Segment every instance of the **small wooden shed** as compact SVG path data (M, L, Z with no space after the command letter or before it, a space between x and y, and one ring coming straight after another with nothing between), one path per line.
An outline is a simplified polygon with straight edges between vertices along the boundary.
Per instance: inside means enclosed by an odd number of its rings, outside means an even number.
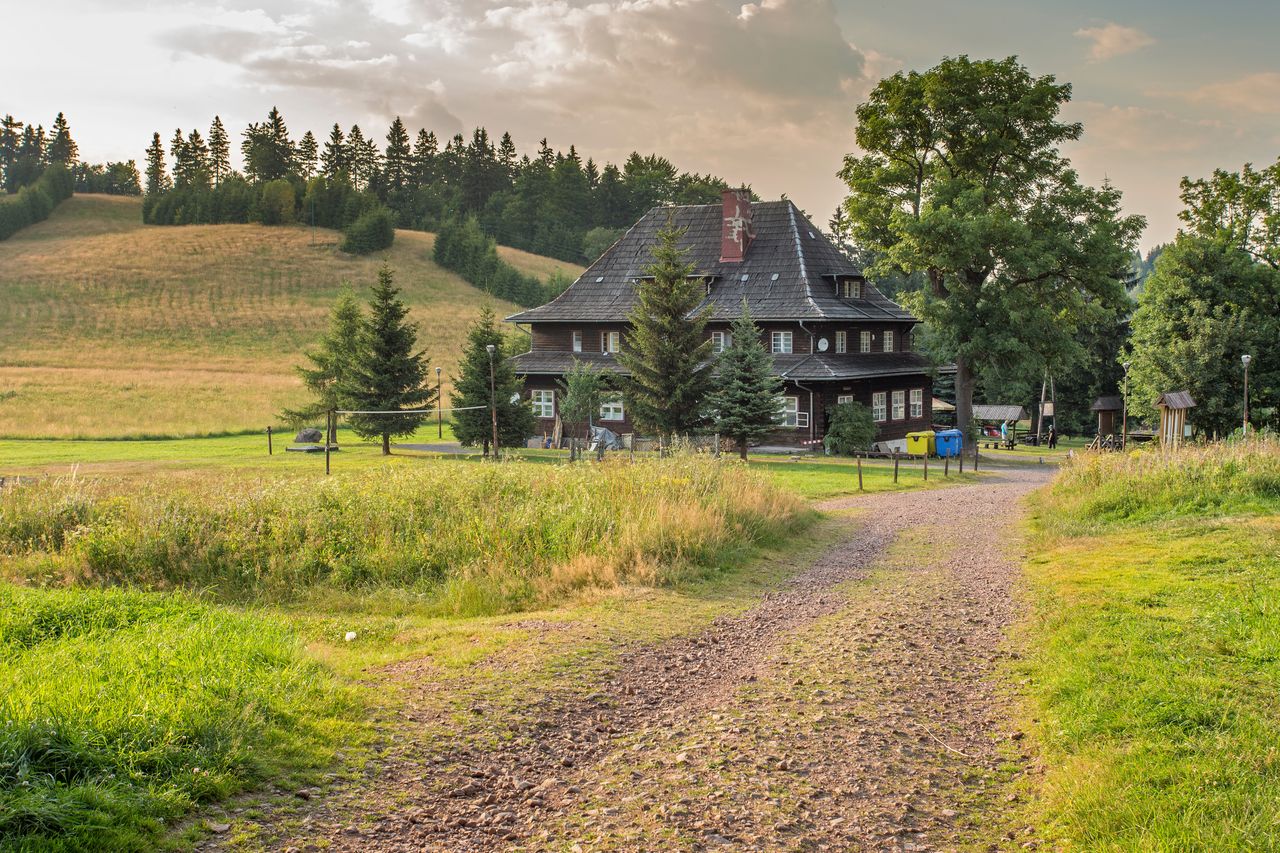
M1155 402L1160 412L1160 429L1159 434L1161 445L1174 450L1182 443L1187 426L1187 412L1197 405L1188 390L1163 393Z
M1097 398L1090 409L1098 415L1098 427L1097 434L1101 436L1118 435L1122 411L1124 407L1122 397L1118 395L1110 395Z

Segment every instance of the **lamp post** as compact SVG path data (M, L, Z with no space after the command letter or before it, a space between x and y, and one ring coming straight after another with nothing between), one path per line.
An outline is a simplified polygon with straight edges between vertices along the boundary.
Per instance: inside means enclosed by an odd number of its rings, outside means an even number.
M1122 450L1127 450L1127 402L1129 375L1129 370L1131 366L1131 361L1126 361L1121 364L1124 370L1124 383L1122 403Z
M442 384L441 377L443 368L436 366L435 371L437 378L437 414L438 438L442 440L442 401L441 390Z
M489 357L491 396L491 405L492 437L493 457L496 461L498 457L498 424L496 412L496 397L494 363L495 345L489 344L485 346Z
M1251 357L1248 353L1241 356L1244 372L1243 424L1242 429L1243 433L1243 437L1247 437L1249 422L1248 370L1251 362Z

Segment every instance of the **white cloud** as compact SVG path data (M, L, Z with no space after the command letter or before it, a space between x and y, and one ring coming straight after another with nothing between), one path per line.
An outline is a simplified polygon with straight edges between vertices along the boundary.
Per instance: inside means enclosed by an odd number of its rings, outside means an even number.
M1083 28L1076 31L1074 35L1092 41L1089 57L1091 61L1099 62L1130 53L1155 43L1155 39L1144 32L1135 28L1109 22L1102 26Z
M1183 95L1186 99L1196 103L1204 103L1224 107L1234 111L1272 115L1280 113L1280 72L1260 72L1233 80L1204 85Z

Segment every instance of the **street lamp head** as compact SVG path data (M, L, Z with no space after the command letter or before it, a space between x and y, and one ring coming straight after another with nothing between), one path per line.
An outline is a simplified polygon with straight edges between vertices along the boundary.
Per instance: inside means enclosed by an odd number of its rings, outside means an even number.
M1122 363L1123 370L1127 373L1131 366L1131 361L1126 361Z
M495 345L493 344L486 345L486 350L490 357L492 357L495 351Z
M1251 361L1251 355L1247 354L1241 355L1241 360L1243 364L1247 369Z
M442 372L442 368L437 366L436 368L435 366L435 372L438 378L440 377Z

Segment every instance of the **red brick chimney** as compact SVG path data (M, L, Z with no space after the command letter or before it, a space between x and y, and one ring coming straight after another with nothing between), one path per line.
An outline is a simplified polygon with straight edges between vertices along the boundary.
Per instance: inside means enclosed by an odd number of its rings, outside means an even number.
M750 191L745 188L724 190L722 194L722 233L721 262L739 262L743 260L754 234L750 196Z

